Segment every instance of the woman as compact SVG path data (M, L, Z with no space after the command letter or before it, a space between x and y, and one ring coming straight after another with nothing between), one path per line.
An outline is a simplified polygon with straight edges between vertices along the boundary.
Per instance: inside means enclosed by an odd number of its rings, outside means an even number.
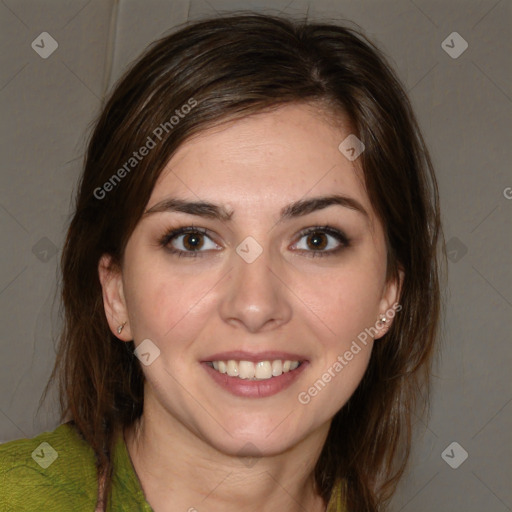
M217 511L383 511L404 471L410 449L411 419L420 397L427 398L440 309L438 246L442 240L436 182L430 159L405 92L379 50L355 30L328 24L305 24L263 15L239 15L196 22L153 44L117 84L94 129L62 257L65 326L50 383L59 378L63 424L54 431L1 446L2 509L92 510ZM49 490L45 496L30 491L43 485Z

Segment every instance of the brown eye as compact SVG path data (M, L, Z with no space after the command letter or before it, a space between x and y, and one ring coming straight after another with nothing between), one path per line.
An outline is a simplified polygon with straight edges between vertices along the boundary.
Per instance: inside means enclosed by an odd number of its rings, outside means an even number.
M313 227L302 232L299 237L299 241L293 247L308 256L331 256L336 254L351 244L346 235L337 229L327 226L322 227Z
M168 251L174 255L180 256L191 256L189 257L203 256L212 251L217 251L222 248L214 242L206 229L192 226L189 226L172 229L160 239L159 244Z
M314 250L321 250L325 248L328 244L327 236L321 232L315 232L308 235L306 241L308 247Z
M193 251L201 248L204 244L204 239L202 234L198 233L188 233L184 235L183 234L183 238L182 242L185 249Z

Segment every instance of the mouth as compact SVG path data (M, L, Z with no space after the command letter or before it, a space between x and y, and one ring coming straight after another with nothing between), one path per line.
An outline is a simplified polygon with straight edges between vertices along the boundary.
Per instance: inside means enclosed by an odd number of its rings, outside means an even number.
M257 381L268 380L279 377L286 373L292 372L301 366L306 361L287 359L273 359L253 361L245 360L226 359L226 360L219 359L211 361L204 361L204 363L217 372L232 377L244 380Z
M256 355L245 353L216 354L201 362L206 372L217 385L234 396L253 399L270 397L284 391L295 383L309 365L309 361L296 354L287 354L271 352Z

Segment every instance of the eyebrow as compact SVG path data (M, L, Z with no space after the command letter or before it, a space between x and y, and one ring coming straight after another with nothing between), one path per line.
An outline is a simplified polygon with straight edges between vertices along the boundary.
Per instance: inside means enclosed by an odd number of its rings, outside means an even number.
M294 218L304 216L311 213L334 205L338 205L358 212L369 219L369 215L360 202L353 198L341 195L335 194L334 195L322 196L304 199L299 200L288 205L281 209L280 216L278 223ZM231 220L234 213L233 211L229 212L223 206L208 202L202 201L191 201L175 198L167 198L144 212L144 215L160 212L179 212L202 217L227 221Z

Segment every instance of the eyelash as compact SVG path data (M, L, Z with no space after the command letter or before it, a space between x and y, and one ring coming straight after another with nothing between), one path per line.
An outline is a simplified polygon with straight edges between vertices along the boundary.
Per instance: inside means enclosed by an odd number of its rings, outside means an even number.
M211 238L208 234L208 230L197 226L192 225L176 228L172 228L165 233L159 240L159 244L169 252L180 257L202 257L205 251L185 251L174 248L168 244L175 238L181 235L188 234L201 234ZM326 251L318 250L304 251L310 253L309 257L323 257L336 255L342 250L350 245L350 239L342 232L337 229L330 226L315 226L301 231L298 238L299 241L304 237L316 233L324 233L333 237L341 244L340 247Z

